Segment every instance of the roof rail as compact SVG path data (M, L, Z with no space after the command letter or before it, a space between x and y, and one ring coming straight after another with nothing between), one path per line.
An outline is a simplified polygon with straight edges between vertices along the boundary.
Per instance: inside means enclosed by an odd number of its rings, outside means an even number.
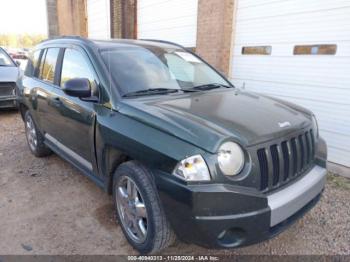
M150 41L157 42L161 43L170 44L180 47L184 49L188 49L187 48L177 43L169 41L156 39L140 39L138 40L146 41Z
M85 41L90 41L87 38L79 36L80 35L63 35L61 36L57 36L51 37L40 42L40 43L44 43L44 42L52 40L67 39L75 39Z

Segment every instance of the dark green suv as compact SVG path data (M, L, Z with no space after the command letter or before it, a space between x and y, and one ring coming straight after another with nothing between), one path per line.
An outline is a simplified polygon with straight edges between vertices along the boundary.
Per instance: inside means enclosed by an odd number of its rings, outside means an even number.
M297 105L262 95L238 90L228 80L200 58L178 45L162 41L145 41L126 40L94 41L76 37L65 37L46 41L36 47L31 56L20 89L20 109L24 120L29 149L38 157L46 156L53 151L74 165L107 192L113 195L117 217L126 237L132 246L142 253L156 252L171 244L176 234L181 240L208 247L227 248L252 244L269 238L279 233L301 216L317 202L325 186L327 149L324 140L319 137L316 119L311 112Z

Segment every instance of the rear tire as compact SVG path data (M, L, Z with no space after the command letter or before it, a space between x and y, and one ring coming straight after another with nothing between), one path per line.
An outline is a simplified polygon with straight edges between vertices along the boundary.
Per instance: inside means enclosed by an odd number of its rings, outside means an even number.
M29 148L33 154L37 157L44 157L49 155L53 152L44 144L44 137L40 132L37 127L29 111L27 110L24 115L25 130L27 141Z
M117 218L125 236L130 244L142 254L156 253L172 244L176 238L174 233L166 217L161 203L158 194L151 172L136 161L130 161L120 165L114 173L113 186L113 196Z

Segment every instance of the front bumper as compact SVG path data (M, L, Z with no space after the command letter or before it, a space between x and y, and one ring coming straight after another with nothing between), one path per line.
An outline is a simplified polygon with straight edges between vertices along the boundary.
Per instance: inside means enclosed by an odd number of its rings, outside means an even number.
M157 176L157 185L160 191L160 196L164 206L166 214L179 238L186 242L190 242L207 247L226 248L253 244L272 237L282 231L289 225L295 221L316 204L325 186L327 170L320 166L316 165L303 177L279 191L266 195L255 190L223 184L197 185L184 186L177 183L166 176Z

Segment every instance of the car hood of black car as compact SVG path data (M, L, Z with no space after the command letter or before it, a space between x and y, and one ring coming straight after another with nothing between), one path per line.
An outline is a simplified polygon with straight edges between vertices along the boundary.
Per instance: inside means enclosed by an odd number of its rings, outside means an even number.
M237 142L244 146L248 146L253 145L277 138L310 125L312 120L310 111L297 106L293 107L293 104L287 103L258 94L240 91L232 88L192 93L180 95L172 95L150 96L133 99L124 99L120 111L122 113L156 128L164 131L210 152L215 153L222 142L226 140L232 140Z

